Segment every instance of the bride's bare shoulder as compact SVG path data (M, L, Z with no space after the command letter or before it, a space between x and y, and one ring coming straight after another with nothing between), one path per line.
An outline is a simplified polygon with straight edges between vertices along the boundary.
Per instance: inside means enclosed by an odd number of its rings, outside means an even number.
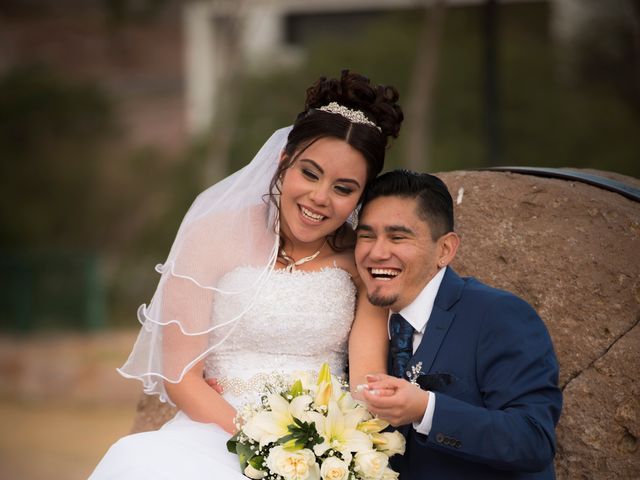
M355 262L354 251L353 249L350 249L339 252L335 252L332 257L332 262L333 266L337 267L349 273L355 285L359 287L361 283L360 279Z

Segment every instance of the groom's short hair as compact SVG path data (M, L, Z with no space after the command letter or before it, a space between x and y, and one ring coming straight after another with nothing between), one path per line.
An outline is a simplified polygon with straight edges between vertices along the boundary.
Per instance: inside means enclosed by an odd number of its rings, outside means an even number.
M416 214L429 225L434 242L443 235L454 230L453 200L444 182L436 176L425 173L418 173L402 169L387 172L376 178L367 188L363 196L361 210L362 212L367 204L378 197L395 197L416 199Z

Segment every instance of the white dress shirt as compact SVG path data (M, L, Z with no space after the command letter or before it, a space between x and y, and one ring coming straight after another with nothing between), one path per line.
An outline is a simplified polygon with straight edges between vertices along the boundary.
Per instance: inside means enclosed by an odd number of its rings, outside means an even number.
M407 306L398 312L415 330L412 341L413 353L417 350L425 331L428 320L432 312L435 299L445 273L446 267L440 270L427 284L415 299ZM421 422L413 422L413 426L416 431L423 434L428 435L431 429L435 407L436 398L433 392L428 391L428 404Z

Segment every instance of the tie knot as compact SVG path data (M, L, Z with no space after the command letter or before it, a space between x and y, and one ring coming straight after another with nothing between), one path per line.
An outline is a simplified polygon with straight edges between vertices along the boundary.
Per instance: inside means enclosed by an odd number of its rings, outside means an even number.
M403 337L409 335L413 335L414 329L408 321L398 313L393 313L390 318L390 329L391 337L398 336Z

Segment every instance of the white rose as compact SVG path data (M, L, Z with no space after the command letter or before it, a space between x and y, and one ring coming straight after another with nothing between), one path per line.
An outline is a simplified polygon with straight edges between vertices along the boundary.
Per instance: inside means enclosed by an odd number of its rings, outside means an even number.
M272 472L285 478L285 480L320 480L320 470L316 462L314 453L310 449L305 449L294 451L289 451L280 446L273 447L267 457L266 462L268 469Z
M354 456L356 468L365 479L380 479L388 464L388 457L386 454L372 450L359 452Z
M261 479L266 476L266 472L259 470L255 469L254 467L249 464L248 464L244 471L244 475L252 479L257 480Z
M404 436L399 431L395 431L391 432L385 432L373 435L375 436L374 443L377 449L383 452L390 457L396 454L404 454L406 446L406 441Z
M391 469L387 467L383 473L381 480L395 480L399 478L399 473L398 473Z
M320 470L321 478L324 480L347 480L349 476L349 472L348 465L343 461L336 457L329 457L323 461Z

